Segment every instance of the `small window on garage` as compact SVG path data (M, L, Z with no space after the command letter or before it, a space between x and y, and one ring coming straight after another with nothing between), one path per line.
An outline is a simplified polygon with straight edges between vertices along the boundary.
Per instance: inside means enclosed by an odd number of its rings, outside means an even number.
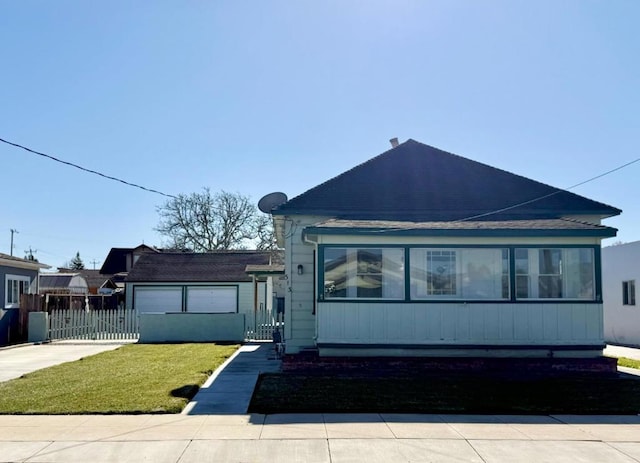
M636 305L635 296L635 280L630 280L626 281L623 281L622 285L623 293L623 305Z
M187 312L216 313L237 313L237 286L191 286L187 288Z

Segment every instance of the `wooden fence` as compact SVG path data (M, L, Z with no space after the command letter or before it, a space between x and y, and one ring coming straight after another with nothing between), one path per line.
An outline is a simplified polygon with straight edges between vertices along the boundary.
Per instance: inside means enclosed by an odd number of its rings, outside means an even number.
M73 339L96 340L110 340L137 339L139 335L138 315L136 311L124 309L91 311L69 309L71 310L52 310L49 315L49 339L54 340Z

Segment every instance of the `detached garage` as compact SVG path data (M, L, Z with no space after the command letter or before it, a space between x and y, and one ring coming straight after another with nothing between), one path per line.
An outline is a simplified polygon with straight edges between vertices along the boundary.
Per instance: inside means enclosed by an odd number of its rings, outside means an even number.
M152 253L142 255L131 270L126 280L127 307L135 309L141 313L149 312L158 313L192 312L199 313L234 313L249 312L254 309L254 284L251 276L244 272L248 265L267 265L270 261L270 253L253 251L228 251L209 253Z
M253 251L230 251L210 253L152 253L141 255L126 279L126 306L141 313L141 341L145 342L234 340L235 333L244 334L245 316L253 314L256 304L265 299L264 295L255 293L257 288L264 288L264 283L259 287L251 276L246 273L247 266L266 265L270 264L270 253Z

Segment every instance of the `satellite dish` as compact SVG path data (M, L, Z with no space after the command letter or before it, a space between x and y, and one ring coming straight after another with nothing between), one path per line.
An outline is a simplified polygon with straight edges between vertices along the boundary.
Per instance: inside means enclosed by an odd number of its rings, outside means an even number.
M270 214L273 209L287 201L287 195L281 192L274 192L264 196L259 200L258 205L259 210L265 213Z

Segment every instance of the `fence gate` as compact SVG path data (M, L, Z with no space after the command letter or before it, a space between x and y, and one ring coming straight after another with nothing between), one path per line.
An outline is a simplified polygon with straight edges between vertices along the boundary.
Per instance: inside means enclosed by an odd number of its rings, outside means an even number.
M245 339L253 341L271 341L273 338L273 332L277 327L284 338L284 317L282 313L273 313L272 311L264 310L257 310L246 316L246 326Z
M75 339L90 340L111 340L134 339L139 338L138 313L134 310L120 309L91 311L69 309L65 310L52 310L49 315L49 340Z

